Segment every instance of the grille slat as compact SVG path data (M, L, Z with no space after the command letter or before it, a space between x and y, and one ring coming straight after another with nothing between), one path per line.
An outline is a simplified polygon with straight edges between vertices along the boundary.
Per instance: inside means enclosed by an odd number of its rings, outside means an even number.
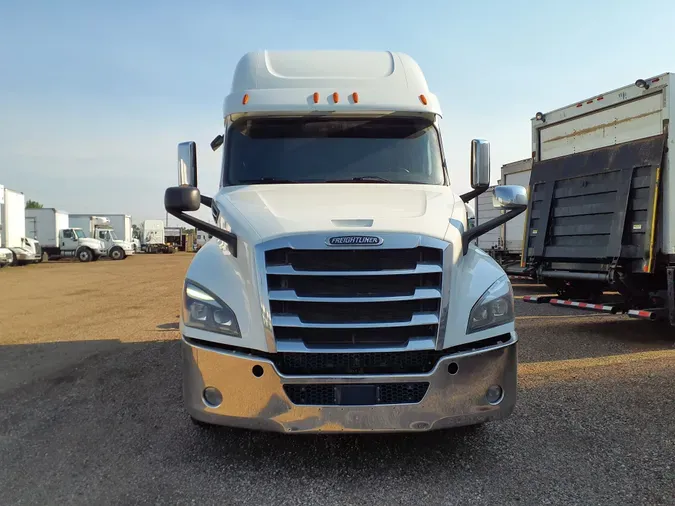
M438 273L442 272L442 267L435 264L418 264L414 269L395 269L364 271L354 270L356 271L334 270L323 271L313 270L314 271L307 270L303 271L294 269L291 265L279 266L271 266L266 269L268 274L284 275L323 276L343 276L347 274L352 275L358 274L366 276L386 276L406 274L415 274Z
M320 329L353 329L386 328L407 326L438 325L438 315L431 313L418 313L413 315L411 319L385 322L379 321L374 322L352 321L348 319L343 322L338 322L334 321L328 322L303 322L298 316L293 316L273 315L272 320L273 327L298 327Z
M438 330L440 311L443 249L423 246L405 249L384 249L379 247L352 249L317 249L307 250L287 248L265 251L267 286L275 340L302 340L306 346L320 346L324 344L351 346L371 345L381 347L393 344L406 344L410 338L435 338ZM416 330L407 334L395 334L396 330L409 327Z
M362 296L358 295L353 297L325 296L299 296L295 290L270 290L269 295L270 301L285 301L290 302L294 301L311 302L340 303L394 302L414 300L436 299L440 299L441 295L439 290L434 288L418 288L410 295L376 296Z

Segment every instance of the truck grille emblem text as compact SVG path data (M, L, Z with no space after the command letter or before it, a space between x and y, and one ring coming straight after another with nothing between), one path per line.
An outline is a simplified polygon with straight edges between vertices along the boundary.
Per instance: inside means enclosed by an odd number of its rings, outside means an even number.
M326 244L332 246L378 246L384 243L382 237L370 236L337 236L335 237L330 237L326 240Z

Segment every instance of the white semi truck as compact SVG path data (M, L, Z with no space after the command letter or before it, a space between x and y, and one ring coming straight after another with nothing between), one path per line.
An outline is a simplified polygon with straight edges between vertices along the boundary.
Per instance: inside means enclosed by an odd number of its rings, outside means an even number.
M538 112L532 120L532 157L534 162L530 179L529 207L526 216L525 253L521 265L529 274L558 292L558 298L548 298L551 303L608 312L621 312L637 318L667 320L675 327L675 168L675 136L670 131L670 122L675 116L675 89L672 74L667 73L646 79L639 79L633 84L592 96L551 112ZM546 298L533 297L525 300L542 303ZM618 298L605 292L619 292Z
M526 210L526 192L522 187L506 186L494 188L494 205L510 211L483 225L468 228L466 203L487 189L489 182L489 143L477 140L471 142L472 191L460 196L452 192L438 124L442 109L415 60L404 54L387 52L335 51L261 52L246 53L235 68L231 92L223 103L225 131L211 142L212 149L224 148L219 191L213 198L201 195L197 187L196 143L180 143L178 150L179 185L165 190L165 210L188 224L214 236L194 257L182 286L180 328L182 336L185 407L196 424L221 424L290 433L356 431L420 431L475 424L508 416L515 406L517 360L512 287L500 265L473 244L476 238ZM199 210L200 203L210 207L215 225L187 213Z
M499 227L479 237L476 242L477 246L487 252L504 267L507 273L521 274L522 270L520 266L522 254L522 247L525 229L525 214L520 214L515 218L505 223ZM532 159L529 158L505 164L501 167L501 177L498 184L523 186L528 189L532 165ZM493 187L484 193L478 196L476 200L476 223L480 224L492 220L504 211L496 209L492 206Z
M64 257L75 257L82 262L94 261L106 254L105 244L99 240L87 237L83 229L70 226L69 213L52 208L41 208L39 209L26 209L25 216L25 223L27 234L40 242L42 249L50 259L58 259Z
M21 265L42 262L43 254L39 241L26 237L25 218L25 197L23 193L12 190L0 185L0 258L0 265Z
M174 249L172 246L166 243L164 231L165 231L165 223L161 220L144 220L141 224L140 228L141 232L141 251L148 253L173 253Z
M111 223L110 219L106 216L100 216L85 214L70 214L70 220L71 226L84 230L87 237L98 239L105 244L106 255L113 260L123 260L128 256L134 254L133 244L129 242L119 239Z

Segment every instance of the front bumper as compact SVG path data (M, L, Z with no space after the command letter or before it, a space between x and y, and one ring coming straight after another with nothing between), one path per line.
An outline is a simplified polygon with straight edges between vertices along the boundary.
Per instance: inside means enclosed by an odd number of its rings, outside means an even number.
M344 376L292 376L280 374L271 360L237 352L221 350L182 340L183 364L183 392L186 409L194 419L213 424L289 433L370 432L426 431L481 423L485 421L503 419L511 414L516 402L517 372L517 334L513 332L508 342L476 350L460 352L443 356L429 373L421 374ZM286 394L284 385L403 383L428 382L429 386L420 403L410 404L340 405L295 405ZM215 387L222 393L223 401L218 407L209 406L204 399L203 394L205 387ZM501 401L491 405L486 399L486 390L493 385L500 385L504 391ZM253 372L254 365L262 367L263 375L256 366L258 377Z

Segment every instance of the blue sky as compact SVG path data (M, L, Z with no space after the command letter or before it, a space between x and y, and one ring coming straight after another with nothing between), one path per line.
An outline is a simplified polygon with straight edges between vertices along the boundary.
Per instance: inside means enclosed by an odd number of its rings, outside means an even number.
M135 222L149 218L163 218L163 191L176 180L176 143L182 140L197 140L202 192L212 194L217 189L220 152L212 153L207 143L222 129L222 106L237 60L247 51L259 49L359 49L404 51L417 60L443 107L443 138L454 184L459 192L468 189L469 142L475 136L491 141L493 180L497 179L500 165L530 156L530 119L538 110L547 111L633 82L638 78L675 70L675 2L664 0L638 2L625 0L584 2L485 1L478 3L427 0L421 3L399 0L322 1L276 0L165 2L133 2L0 0L0 184L24 192L28 198L74 213L129 213Z

